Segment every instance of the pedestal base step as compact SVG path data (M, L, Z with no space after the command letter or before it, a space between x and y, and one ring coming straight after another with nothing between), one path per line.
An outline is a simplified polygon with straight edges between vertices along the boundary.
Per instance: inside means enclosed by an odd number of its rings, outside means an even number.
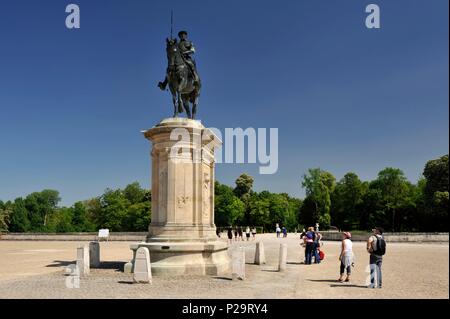
M183 242L185 243L175 242L149 243L144 242L130 245L130 248L133 252L133 263L134 263L136 251L139 247L148 247L150 254L150 259L152 274L158 276L193 275L207 275L216 276L226 274L230 269L230 261L227 250L228 246L226 243L218 241L205 242L207 243L197 242Z

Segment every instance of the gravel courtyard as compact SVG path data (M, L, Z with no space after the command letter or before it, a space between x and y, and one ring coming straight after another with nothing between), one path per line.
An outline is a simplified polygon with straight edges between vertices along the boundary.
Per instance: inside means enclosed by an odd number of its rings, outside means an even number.
M322 248L326 254L325 260L319 265L302 265L304 249L300 247L297 235L289 234L287 238L277 238L272 233L257 236L265 245L267 264L261 266L253 265L255 242L234 242L230 249L238 245L243 245L246 249L246 281L231 281L231 273L221 277L186 276L166 278L154 277L151 285L132 283L132 275L122 273L123 264L131 259L132 254L129 248L130 242L101 242L101 269L91 269L91 274L85 278L81 278L80 289L66 289L64 267L75 262L77 242L0 241L0 298L194 298L266 298L270 299L285 298L449 298L449 243L424 244L406 243L388 243L387 252L383 264L383 289L366 289L368 255L365 250L365 243L354 242L356 261L351 283L338 283L339 271L339 242L325 242ZM278 249L280 243L288 243L287 269L284 273L277 272Z

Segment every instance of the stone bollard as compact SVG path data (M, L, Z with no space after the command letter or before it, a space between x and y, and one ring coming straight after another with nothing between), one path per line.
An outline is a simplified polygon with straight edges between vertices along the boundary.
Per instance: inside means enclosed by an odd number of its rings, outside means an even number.
M278 270L280 271L284 271L286 270L287 254L287 244L280 244L279 259L279 265Z
M75 264L71 264L65 267L65 273L70 276L79 276L80 274L78 266Z
M89 275L90 271L90 267L89 249L88 245L80 245L77 249L77 260L76 264L79 270L81 276L84 276Z
M94 268L98 268L100 265L100 246L99 242L90 242L89 247L90 267Z
M266 262L265 258L265 254L263 242L258 242L256 243L255 258L254 263L258 265L265 264Z
M137 283L152 283L152 278L150 260L150 254L148 248L144 247L141 247L137 249L134 265L133 280Z
M66 288L72 289L73 288L80 288L80 274L78 266L75 264L71 264L65 268L66 277L65 282Z
M124 267L124 273L131 274L133 271L133 263L131 262L129 262L125 264Z
M233 251L232 256L232 279L234 280L238 279L243 280L245 280L245 248L243 247L238 247Z

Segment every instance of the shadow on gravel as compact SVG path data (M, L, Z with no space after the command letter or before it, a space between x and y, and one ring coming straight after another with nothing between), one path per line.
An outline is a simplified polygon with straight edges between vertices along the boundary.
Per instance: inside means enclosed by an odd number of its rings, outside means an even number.
M338 283L338 280L327 279L323 279L322 281L322 279L318 280L314 279L308 279L308 281L317 282L327 282L334 283Z
M68 266L72 264L76 264L76 261L64 261L56 260L51 264L44 266L47 267L64 267Z
M263 269L260 271L269 272L279 272L279 270L277 269Z
M331 284L330 287L348 287L359 288L363 288L367 289L367 286L362 285L358 285L345 283L346 282L341 283L337 280L333 280L327 279L322 280L308 279L308 281L315 282L324 282L333 283L335 284Z
M286 264L295 265L304 265L304 262L286 262Z
M109 261L105 262L101 262L99 267L96 267L96 269L110 269L115 270L119 272L123 272L124 266L126 262L116 261Z
M132 284L135 282L131 281L118 281L119 284Z
M99 267L91 267L91 269L110 269L115 270L119 272L123 272L125 262L113 261L108 261L106 262L101 262ZM51 264L45 266L48 267L64 267L68 266L72 264L76 264L76 261L66 261L56 260Z
M333 288L338 287L345 287L343 288L347 287L360 288L368 289L367 286L351 284L332 284L329 286Z
M228 277L225 277L215 276L211 278L215 279L224 280L232 281L232 278Z

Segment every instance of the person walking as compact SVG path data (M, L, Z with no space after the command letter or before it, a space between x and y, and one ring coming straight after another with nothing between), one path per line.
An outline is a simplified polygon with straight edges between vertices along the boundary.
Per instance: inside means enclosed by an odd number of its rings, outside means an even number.
M341 248L341 252L339 257L340 265L340 276L338 280L339 282L343 282L344 281L344 277L345 271L347 272L347 276L346 277L345 282L349 282L350 281L351 271L351 267L353 266L354 262L354 257L353 250L352 248L353 244L351 240L351 233L349 232L344 232L343 235L342 243Z
M238 229L239 240L241 241L245 240L243 238L243 230L241 226L239 226Z
M255 240L256 238L256 234L257 232L256 227L253 227L252 230L252 240Z
M282 228L283 238L286 238L287 236L287 228L283 226Z
M227 236L230 244L232 244L233 238L233 233L232 228L230 225L227 230Z
M370 283L369 288L375 288L375 274L377 278L377 284L378 288L382 288L382 266L383 256L386 250L386 245L383 235L382 237L383 231L381 227L377 227L372 230L374 234L368 238L367 245L367 250L370 255L369 261L370 269Z
M312 261L312 256L314 244L315 237L314 228L309 226L308 231L304 237L305 251L305 264L310 265Z
M251 233L250 227L248 226L247 226L245 231L246 235L246 240L249 241Z
M234 228L234 240L237 241L238 239L238 229L236 225Z
M278 239L280 236L281 230L279 226L278 227L278 223L276 227L276 234Z

